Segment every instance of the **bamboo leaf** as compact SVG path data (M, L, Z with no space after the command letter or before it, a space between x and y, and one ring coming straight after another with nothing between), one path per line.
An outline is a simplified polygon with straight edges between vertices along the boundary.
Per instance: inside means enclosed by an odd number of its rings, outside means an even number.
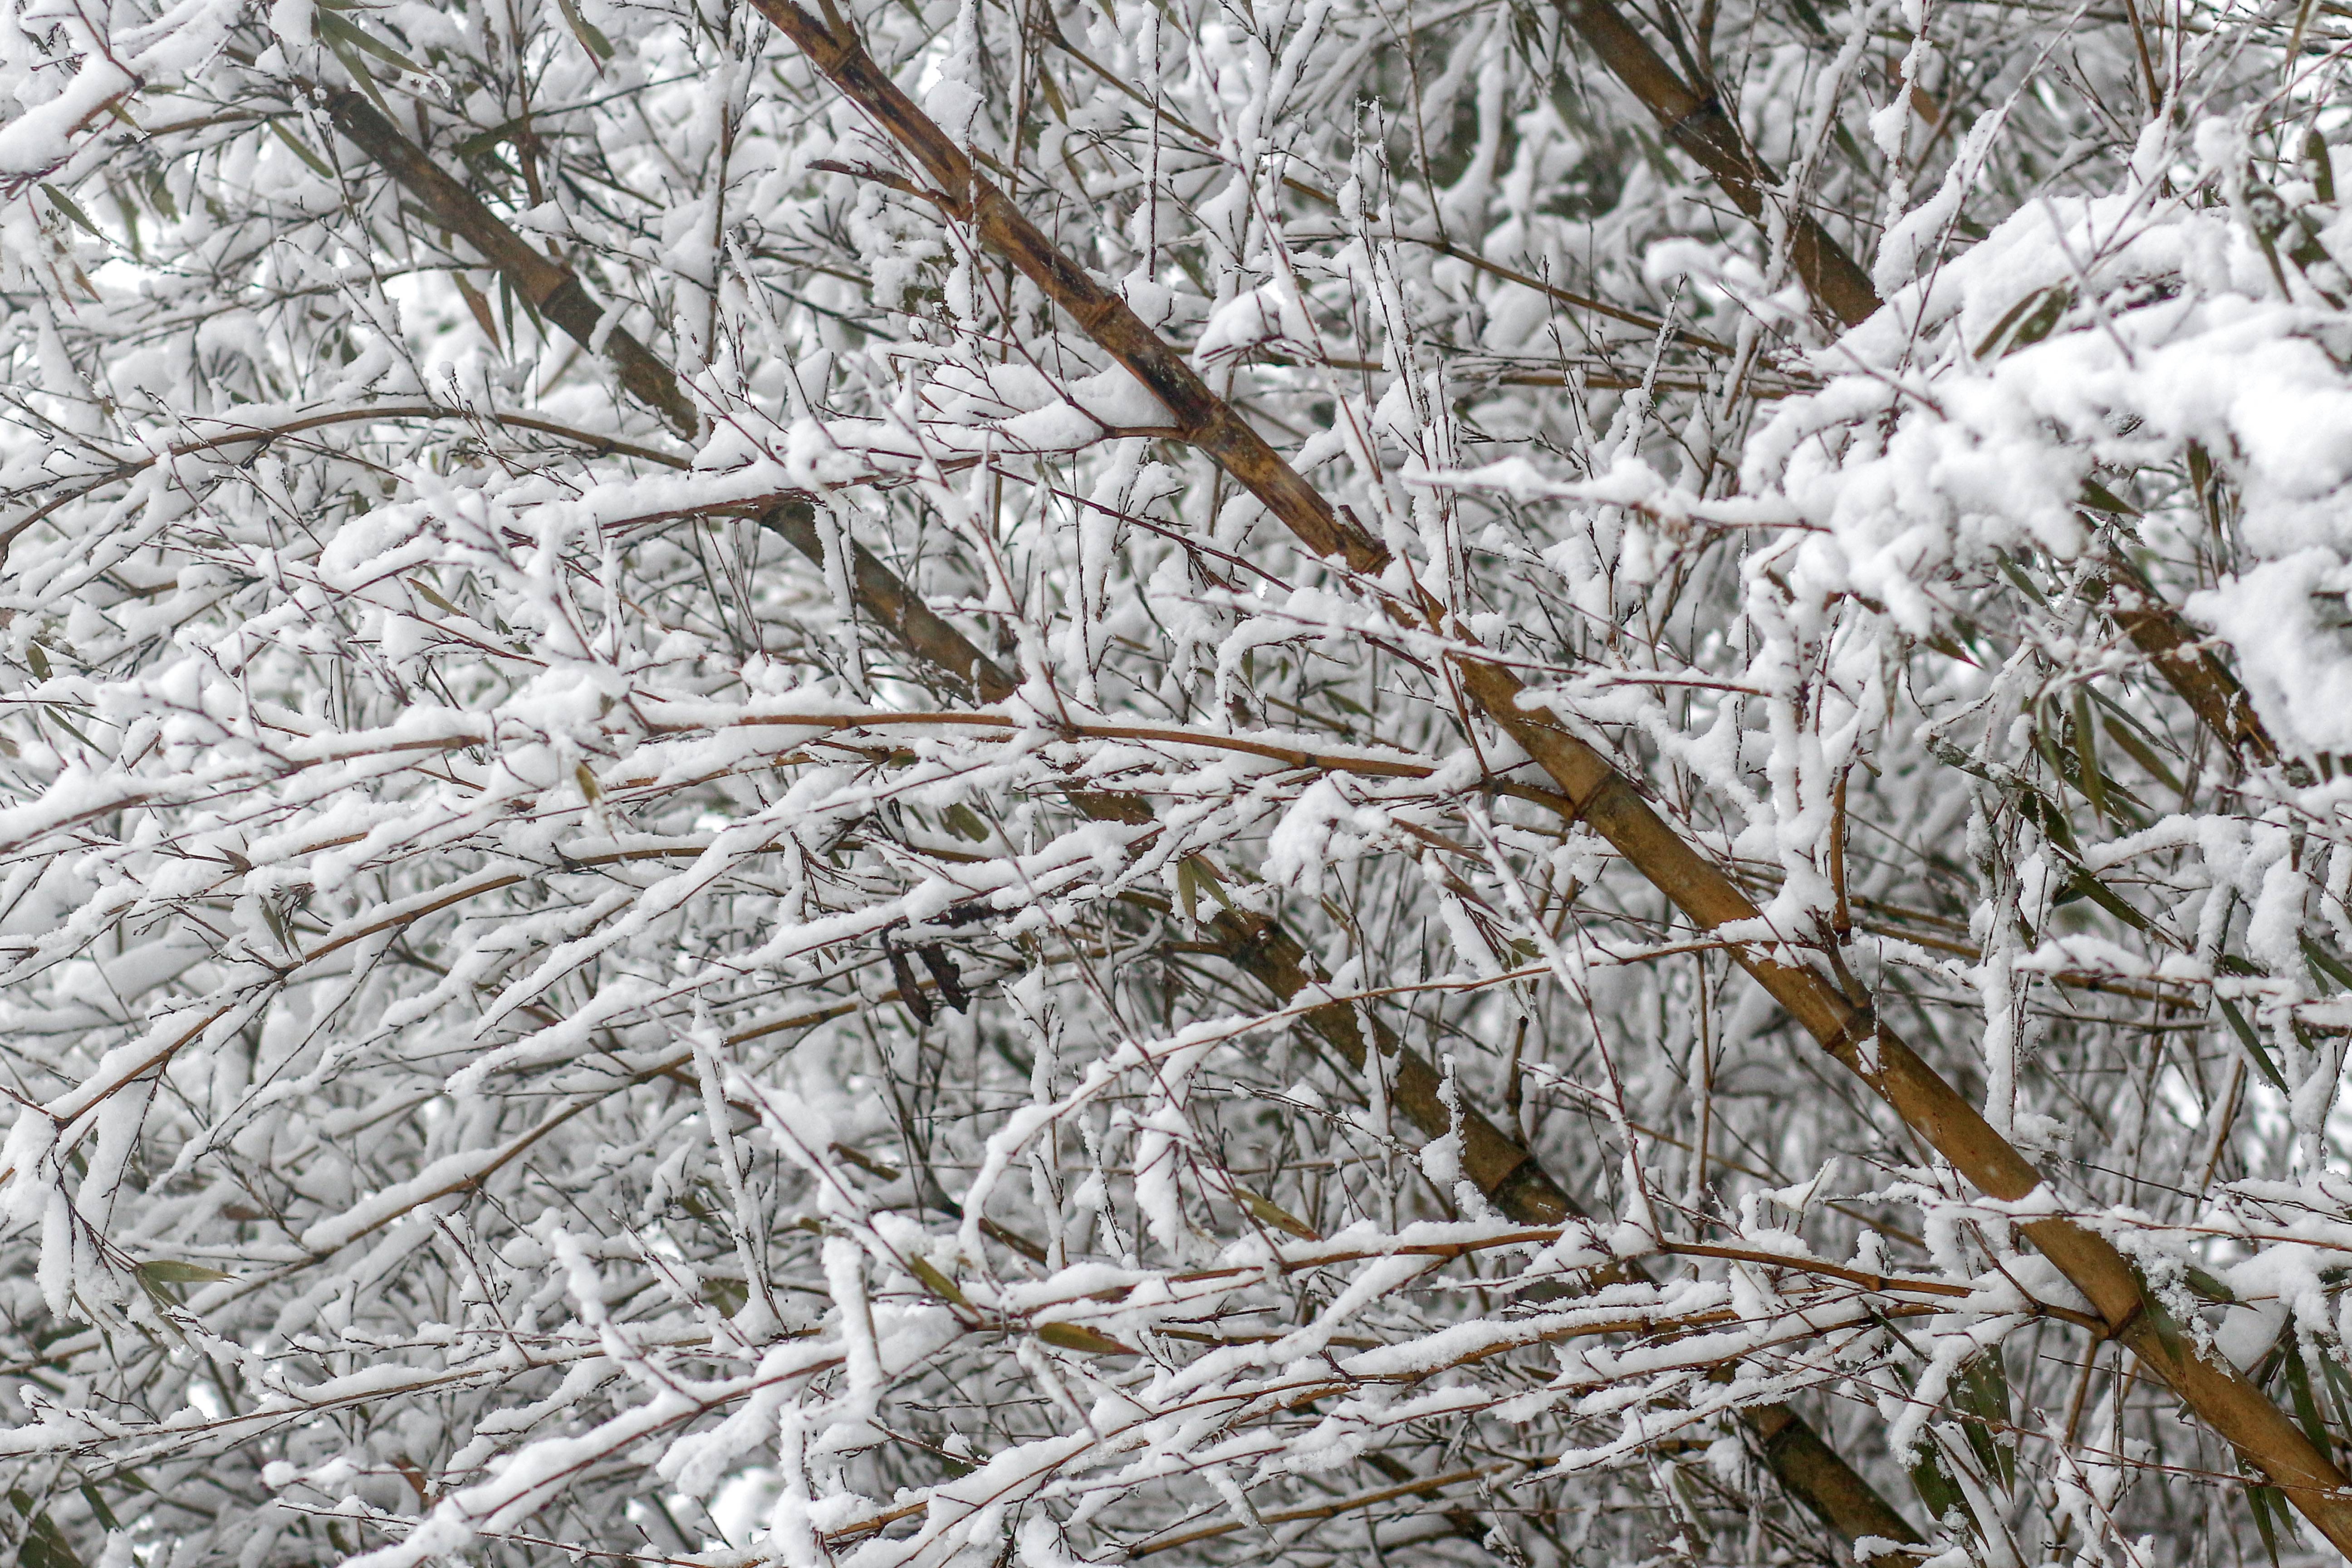
M2352 970L2327 952L2306 932L2298 934L2298 940L2307 962L2314 970L2315 978L2322 973L2347 991L2352 991Z
M2044 338L2074 300L2071 289L2056 287L2030 293L2012 305L1978 345L1975 357L1980 360L1995 359L2017 348L2027 346Z
M2086 476L2080 481L2077 504L2090 510L2114 514L2135 517L2142 515L2140 510L2123 500L2097 479Z
M320 8L312 13L318 31L325 39L365 51L396 69L411 75L425 76L431 73L331 8Z
M452 152L461 161L469 163L490 158L498 145L518 135L529 121L523 117L518 116L488 129L461 139L453 145ZM501 168L507 167L502 161L498 161Z
M597 64L600 73L604 63L614 58L614 50L607 37L598 28L585 21L577 8L576 0L559 0L560 8L568 26L583 48Z
M433 605L449 614L461 616L466 613L446 597L426 580L421 576L406 579L408 585Z
M1196 855L1186 858L1179 866L1178 878L1179 893L1188 918L1197 918L1195 906L1200 893L1205 891L1225 909L1232 910L1233 902L1216 868L1205 857Z
M1970 1418L1961 1425L1964 1435L1987 1476L1999 1475L2004 1487L2014 1486L2017 1458L2014 1448L2000 1440L2013 1422L2008 1379L1997 1349L1972 1359L1960 1371L1952 1386L1951 1401L1955 1409Z
M1922 1444L1922 1457L1911 1467L1910 1475L1914 1489L1934 1521L1944 1523L1951 1520L1956 1510L1973 1528L1962 1490L1945 1471L1941 1458L1929 1445Z
M504 352L504 341L488 300L461 272L453 272L450 276L469 310L494 349Z
M274 118L268 122L270 129L286 146L323 179L335 179L334 172L325 161L313 152L278 120Z
M934 1295L958 1307L971 1310L971 1304L955 1282L927 1260L919 1256L908 1259L909 1271Z
M2220 1280L2200 1268L2191 1265L2184 1270L2184 1281L2193 1292L2204 1300L2219 1303L2235 1303L2237 1299L2233 1291Z
M81 1568L80 1561L65 1535L49 1514L29 1492L19 1489L9 1491L10 1501L28 1523L17 1551L16 1568Z
M2008 556L2002 556L1999 563L1999 569L2037 605L2046 607L2047 600L2040 587L2034 584L2021 564Z
M2291 1090L2267 1049L2261 1044L2255 1032L2234 1004L2228 998L2217 996L2214 1002L2228 1024L2266 1079L2284 1094L2291 1094Z
M2130 724L2111 714L2105 721L2105 729L2120 748L2153 777L2177 796L2182 793L2182 786L2177 777L2153 749L2137 735Z
M39 188L64 215L77 226L94 237L104 239L104 236L79 205L53 184L43 181Z
M2109 804L2105 777L2099 763L2095 729L2091 721L2089 702L2083 689L2078 688L2073 697L2073 735L2076 761L2084 793L2095 812L2102 818L2111 818L2114 815Z
M2301 1354L2293 1331L2289 1328L2282 1343L2281 1376L2288 1391L2295 1417L2315 1447L2323 1453L2330 1450L2331 1436L2314 1394L2306 1365Z
M2352 1430L2352 1375L2336 1357L2329 1354L2325 1345L2315 1344L2310 1360L2316 1364L2328 1391L2337 1424L2347 1430Z
M1312 1241L1322 1239L1317 1232L1277 1205L1246 1189L1236 1186L1234 1191L1245 1207L1261 1221L1302 1239Z
M84 1483L78 1489L93 1516L102 1527L111 1531L122 1529L122 1524L94 1485Z
M348 38L322 26L320 40L330 49L349 77L389 120L394 111L362 56L363 52ZM315 14L323 24L329 13L321 11Z
M2258 1532L2273 1568L2280 1568L2279 1542L2279 1524L2285 1523L2292 1533L2292 1521L2286 1518L2287 1506L2276 1488L2249 1479L2246 1484L2250 1506Z
M1074 1323L1048 1322L1037 1326L1035 1332L1037 1338L1058 1348L1088 1354L1136 1355L1141 1352L1096 1330Z

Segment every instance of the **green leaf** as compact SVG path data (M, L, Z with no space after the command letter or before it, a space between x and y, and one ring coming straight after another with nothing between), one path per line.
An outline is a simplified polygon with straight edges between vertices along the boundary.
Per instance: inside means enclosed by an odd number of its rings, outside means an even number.
M526 294L517 293L510 275L501 270L498 276L501 300L505 307L509 338L513 336L513 322L518 308L531 322L534 329L544 336L545 327L537 309Z
M2140 510L2121 499L2096 479L2086 476L2081 482L2077 504L2090 510L2119 515L2137 517L2142 515Z
M990 836L990 830L985 821L968 805L960 803L949 808L943 816L947 826L960 837L974 842L986 842Z
M412 75L430 75L423 68L331 9L320 9L313 13L318 30L331 44L341 43L366 51L397 69Z
M465 614L421 576L406 580L408 584L429 602L446 612L455 615Z
M560 8L568 26L583 48L597 62L600 71L603 63L614 58L614 50L607 37L593 25L586 22L578 10L574 0L559 0Z
M172 195L166 180L158 173L150 172L141 175L141 184L147 194L150 205L170 224L178 224L181 216L176 202Z
M85 1483L79 1489L93 1516L102 1527L110 1531L118 1531L123 1528L119 1519L105 1501L95 1486Z
M2315 1345L2310 1359L2316 1364L2330 1395L2338 1426L2352 1431L2352 1377L2339 1362L2328 1354L2324 1347Z
M29 1493L22 1489L11 1489L9 1500L29 1522L17 1553L17 1568L81 1568L80 1562L65 1535L50 1516Z
M2016 1450L1998 1439L2012 1423L2009 1385L2003 1363L1997 1350L1978 1356L1964 1365L1950 1389L1952 1406L1969 1419L1963 1422L1963 1434L1987 1475L1998 1475L2005 1487L2013 1487L2015 1481Z
M1275 1203L1244 1188L1235 1187L1234 1191L1244 1205L1260 1221L1305 1240L1314 1241L1321 1239L1317 1232Z
M1229 910L1234 906L1215 868L1203 856L1189 856L1178 865L1177 889L1181 904L1188 920L1198 920L1197 907L1201 892L1205 891Z
M2132 929L2146 933L2153 929L2146 917L2121 896L2106 887L2084 866L2071 826L2062 806L2021 782L2003 784L2021 814L2037 826L2068 872L2067 892L2055 901L2062 904L2086 897ZM2071 772L2044 731L2037 733L2037 744L2044 756L2063 777Z
M470 163L482 159L491 158L498 145L517 136L527 123L523 117L517 117L499 125L462 139L454 144L452 152L461 161ZM506 168L502 161L499 166Z
M910 1271L934 1295L959 1307L971 1310L971 1303L954 1282L926 1259L917 1257L908 1261Z
M2000 560L2000 568L2006 576L2039 606L2047 607L2046 597L2019 563L2004 556Z
M452 272L450 277L475 320L494 349L503 352L505 341L488 300L462 272Z
M2190 1352L2179 1323L2158 1296L2146 1279L2134 1268L2140 1289L2146 1319L2168 1354L2176 1360L2187 1359Z
M2011 308L1980 343L1975 355L1979 360L1996 357L2040 341L2049 333L2073 302L2072 289L2060 286L2028 294Z
M2178 779L2153 749L2135 733L2132 725L2111 713L2105 722L2110 737L2150 775L2177 795L2182 792Z
M2084 691L2078 687L2073 697L2073 738L2083 792L2095 811L2101 818L2113 819L2116 815L2109 805L2105 777L2099 763L2095 729L2091 721L2089 702Z
M1066 1350L1092 1354L1137 1355L1140 1352L1097 1331L1076 1324L1063 1322L1048 1322L1036 1327L1036 1337L1047 1343Z
M1973 666L1979 666L1980 661L1966 647L1949 634L1937 632L1927 635L1921 639L1925 645L1952 659Z
M1915 1489L1933 1520L1940 1523L1956 1509L1967 1515L1964 1494L1944 1470L1940 1457L1930 1447L1925 1447L1921 1458L1911 1468L1911 1477Z
M2205 1270L2194 1265L2189 1265L2185 1269L2184 1281L2192 1291L2203 1300L2222 1304L2234 1304L2237 1299L2229 1287Z
M2231 1000L2217 996L2215 1001L2224 1018L2267 1079L2284 1095L2293 1093L2281 1072L2242 1013Z
M236 1276L206 1266L173 1259L159 1259L142 1262L137 1266L140 1275L146 1280L156 1283L185 1284L231 1281Z
M105 237L79 205L54 185L44 181L39 187L67 217L91 236L101 239Z
M271 119L268 122L269 129L305 163L322 178L332 180L335 173L320 156L310 149L278 120Z
M2347 990L2352 991L2352 970L2328 953L2307 934L2300 934L2299 939L2307 962L2317 973L2324 973Z
M2273 1487L2251 1479L2246 1482L2250 1504L2257 1529L2273 1568L2279 1568L2278 1532L2277 1522L2273 1521L2271 1510L2275 1510L2281 1521L2284 1521L2287 1506L2282 1495ZM2287 1521L2289 1528L2292 1532L2292 1521Z
M2133 929L2145 933L2152 929L2147 919L2118 894L2107 888L2086 869L2077 865L2073 884L2074 888Z
M362 52L350 41L328 29L321 29L321 40L334 55L348 75L388 119L393 118L394 111L362 56ZM327 13L319 12L318 18L323 20Z
M2291 1329L2283 1342L2281 1371L2297 1420L2320 1453L2331 1452L2331 1437L2312 1390L2307 1368Z
M45 715L48 721L56 724L85 747L96 749L89 738L79 728L64 716L65 710L52 705L45 710Z

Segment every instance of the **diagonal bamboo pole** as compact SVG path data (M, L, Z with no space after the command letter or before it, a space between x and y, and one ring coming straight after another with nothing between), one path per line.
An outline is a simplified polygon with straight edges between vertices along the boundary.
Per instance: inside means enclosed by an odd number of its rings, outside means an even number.
M1651 111L1668 140L1705 169L1748 219L1760 221L1781 186L1778 175L1748 149L1740 132L1712 89L1703 94L1686 84L1608 0L1557 0L1565 18L1625 88ZM1817 302L1849 326L1867 318L1881 305L1868 275L1810 213L1791 205L1786 214L1791 261Z
M2245 1376L2193 1348L2116 1247L2092 1228L2059 1213L2056 1196L2030 1162L1878 1017L1867 1000L1845 996L1817 971L1778 956L1778 944L1751 940L1733 949L1743 967L1840 1063L1856 1074L1984 1194L2018 1206L2020 1229L2089 1301L2116 1338L2279 1489L2333 1545L2352 1556L2352 1484L2318 1447ZM753 0L761 11L919 165L936 205L1006 258L1167 405L1184 437L1208 454L1318 555L1338 556L1366 575L1391 566L1382 546L1341 517L1114 294L1055 248L903 92L843 24L838 34L793 0ZM1466 693L1551 776L1583 818L1703 930L1766 931L1760 912L1718 868L1678 836L1605 758L1548 718L1523 707L1524 686L1502 665L1466 650L1447 655ZM1421 594L1423 614L1436 626L1440 607Z
M572 271L534 247L493 215L362 95L350 89L313 85L311 89L339 131L421 199L438 223L465 241L504 275L542 317L612 363L625 390L661 417L678 435L690 439L700 433L701 416L668 366L619 324L604 322L604 314Z
M460 234L519 284L535 283L539 299L585 302L585 306L541 312L586 347L602 315L575 277L545 258L356 93L327 89L321 98L337 128L410 191L451 232ZM1533 1153L1474 1106L1448 1106L1442 1077L1426 1058L1376 1024L1378 1049L1389 1062L1391 1100L1426 1139L1461 1132L1463 1172L1498 1211L1518 1223L1547 1224L1590 1216L1547 1172ZM1742 1413L1766 1460L1783 1488L1845 1540L1921 1544L1920 1534L1792 1408L1775 1403ZM850 582L856 603L912 654L982 702L1010 698L1019 684L861 544L848 541ZM1278 922L1227 910L1212 921L1223 956L1286 1004L1310 984L1307 953ZM614 331L604 347L630 390L656 411L688 406L669 366L626 335ZM1352 1008L1336 1005L1309 1012L1304 1024L1360 1073L1370 1061L1365 1038ZM772 509L761 521L820 565L827 556L812 503L795 500ZM1150 808L1134 798L1094 794L1078 803L1094 814L1127 819ZM1873 1560L1887 1568L1910 1568L1921 1559L1914 1552L1884 1550ZM1597 1283L1645 1277L1638 1262L1605 1268Z

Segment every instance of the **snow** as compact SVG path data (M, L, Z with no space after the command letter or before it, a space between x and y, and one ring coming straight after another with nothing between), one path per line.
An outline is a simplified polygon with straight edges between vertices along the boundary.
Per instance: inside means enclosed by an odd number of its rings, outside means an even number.
M173 0L80 10L29 1L0 43L0 254L12 397L0 413L0 1090L16 1098L0 1162L0 1449L80 1563L250 1568L313 1547L383 1567L484 1552L861 1568L1427 1556L1461 1516L1515 1563L1848 1554L1759 1463L1749 1432L1802 1410L1907 1519L1925 1521L1906 1458L1933 1457L1959 1500L1922 1552L2000 1562L2200 1563L2246 1544L2245 1488L2193 1492L2207 1535L2166 1514L2193 1407L2126 1379L2082 1316L2147 1282L2191 1344L2246 1369L2291 1346L2330 1423L2352 1313L2344 1030L2352 1025L2352 331L2334 153L2325 16L2283 100L2284 29L2214 12L2151 35L2195 111L2146 108L2125 19L1896 5L1722 17L1710 62L1780 187L1752 225L1681 155L1622 160L1655 119L1605 82L1566 110L1550 66L1580 45L1489 7L1395 19L1347 0L1220 10L1112 3L1037 28L965 0L864 10L858 35L905 100L872 114L761 15ZM355 132L367 69L399 130L586 296L539 312ZM923 113L1058 250L1062 270L1025 273L932 201L904 116ZM1890 1106L1816 1048L1864 1000L1985 1122L1911 1084ZM1117 291L1231 418L1211 440L1135 376L1128 320L1053 290L1081 274ZM1801 193L1885 298L1848 328L1817 310L1780 206ZM2201 714L2130 632L2151 611L2244 686L2246 708ZM1301 545L1280 461L1390 552L1364 579ZM709 419L688 442L647 402L666 375Z

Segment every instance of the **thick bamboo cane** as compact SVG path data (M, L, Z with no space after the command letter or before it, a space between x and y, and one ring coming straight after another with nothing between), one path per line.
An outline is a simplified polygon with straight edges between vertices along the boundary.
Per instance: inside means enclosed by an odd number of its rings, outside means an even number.
M1832 1057L1861 1078L1982 1193L2018 1207L2020 1229L2091 1303L2110 1331L2284 1494L2339 1550L2352 1556L2352 1493L2336 1464L2244 1375L2196 1352L2114 1244L2060 1211L2057 1198L2030 1162L1880 1020L1865 1000L1843 995L1822 973L1778 956L1779 945L1743 935L1733 950L1742 965ZM1312 551L1373 575L1391 565L1382 546L1342 518L1113 292L1054 247L888 77L843 23L831 27L792 0L754 0L761 10L913 160L930 184L929 199L1008 259L1168 407L1184 437L1212 457ZM1585 819L1702 930L1762 927L1760 912L1719 869L1676 834L1604 757L1545 716L1522 707L1523 685L1504 665L1465 651L1448 656L1466 691L1553 779Z
M604 315L574 276L536 250L358 94L324 88L320 97L338 129L379 163L452 233L458 234L536 300L560 302L541 314L586 347ZM1520 1223L1550 1224L1588 1215L1520 1142L1472 1105L1448 1106L1441 1076L1426 1058L1383 1033L1378 1049L1388 1061L1390 1102L1427 1139L1460 1131L1464 1173L1501 1214ZM1916 1544L1923 1539L1796 1411L1775 1403L1743 1413L1766 1460L1783 1488L1850 1543L1866 1539ZM856 602L909 652L982 702L1003 700L1018 683L861 544L849 541L849 574ZM1305 950L1278 922L1222 910L1212 922L1222 955L1286 1004L1310 983ZM626 389L664 417L690 406L668 365L626 334L614 331L604 344ZM1336 1005L1307 1014L1306 1026L1358 1072L1370 1060L1354 1010ZM761 522L820 565L827 555L812 503L793 500L770 510ZM1139 799L1097 795L1079 802L1084 809L1118 818L1150 811ZM1883 1568L1911 1568L1918 1555L1894 1550L1874 1559ZM1642 1277L1638 1264L1612 1265L1612 1279Z
M677 433L689 439L700 433L701 416L668 366L623 327L604 321L604 314L574 275L500 221L361 94L347 89L318 87L314 89L338 130L420 199L437 222L472 247L548 321L612 363L625 390L657 415Z
M1609 0L1559 0L1560 13L1616 78L1652 112L1667 139L1704 168L1748 219L1762 220L1780 184L1778 176L1751 152L1713 90L1702 93L1685 83ZM1817 302L1850 326L1868 317L1881 305L1869 277L1811 214L1792 205L1786 217L1791 261Z

